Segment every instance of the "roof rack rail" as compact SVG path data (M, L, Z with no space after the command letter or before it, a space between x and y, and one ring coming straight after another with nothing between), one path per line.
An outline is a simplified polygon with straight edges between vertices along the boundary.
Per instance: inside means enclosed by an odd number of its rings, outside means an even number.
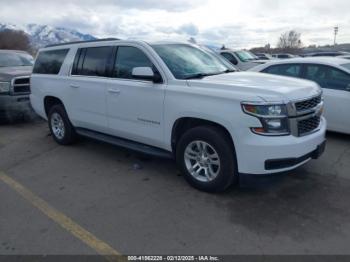
M84 41L78 41L62 43L56 44L52 44L45 46L45 48L50 47L62 46L67 45L73 44L86 43L100 42L107 41L121 40L117 38L105 38L103 39L90 40Z

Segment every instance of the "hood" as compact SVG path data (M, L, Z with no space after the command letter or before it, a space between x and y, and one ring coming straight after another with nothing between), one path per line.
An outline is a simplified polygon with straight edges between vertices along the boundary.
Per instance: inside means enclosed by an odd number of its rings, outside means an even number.
M188 85L194 87L201 87L215 90L221 92L226 92L229 97L233 96L236 94L242 99L254 97L257 101L262 100L268 102L284 102L286 103L292 100L296 100L305 98L319 94L321 91L320 87L315 83L311 81L273 75L261 73L247 72L237 72L233 73L223 74L205 77L202 79L188 80Z
M0 67L0 81L11 81L12 78L20 76L24 76L31 75L32 71L32 66L21 66L17 67Z

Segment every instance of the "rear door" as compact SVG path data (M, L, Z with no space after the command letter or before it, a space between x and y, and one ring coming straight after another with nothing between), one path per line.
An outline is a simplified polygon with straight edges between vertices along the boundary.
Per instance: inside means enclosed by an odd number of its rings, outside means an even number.
M106 82L106 76L108 76L110 66L115 48L110 46L101 46L97 47L90 47L78 49L74 62L71 76L69 80L69 95L70 105L72 109L71 116L72 120L75 122L76 126L94 130L96 131L105 132L108 126L106 112L106 91L107 87Z
M347 73L336 68L330 66L314 64L306 64L304 70L303 77L309 80L317 82L323 89L324 94L325 112L325 116L328 122L328 129L335 131L350 133L350 119L349 115L350 111L350 93L347 89L350 85L350 75Z

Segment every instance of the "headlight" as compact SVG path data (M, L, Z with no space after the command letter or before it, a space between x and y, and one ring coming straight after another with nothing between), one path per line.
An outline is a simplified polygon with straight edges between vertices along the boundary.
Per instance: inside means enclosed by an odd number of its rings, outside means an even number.
M242 108L245 113L257 117L260 121L263 127L251 127L251 130L255 133L262 135L288 135L290 134L288 118L287 110L286 105L282 104L275 104L267 105L248 103L242 103Z
M0 94L7 93L9 93L10 89L10 82L0 82Z
M242 103L243 109L246 113L251 114L257 116L287 116L287 110L285 105L261 105L245 103L243 105Z

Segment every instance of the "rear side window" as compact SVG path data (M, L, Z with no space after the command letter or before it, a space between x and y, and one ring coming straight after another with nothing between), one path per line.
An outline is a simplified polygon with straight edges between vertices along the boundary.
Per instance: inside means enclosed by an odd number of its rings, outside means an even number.
M106 47L95 47L85 48L79 49L75 58L72 74L76 75L97 76L104 77L108 75L107 69L108 65L111 60L113 56L113 47L108 46Z
M69 50L70 49L61 49L59 50L43 51L39 53L39 54L37 58L33 69L33 73L38 74L52 74L57 75L59 72L66 56Z
M299 64L284 64L280 65L277 65L271 66L263 70L264 73L274 74L279 75L293 77L300 77L301 67L301 65Z
M117 78L132 79L133 79L132 72L133 68L138 67L153 67L152 63L149 59L140 49L134 47L120 46L122 47L118 47L117 56L112 76Z

